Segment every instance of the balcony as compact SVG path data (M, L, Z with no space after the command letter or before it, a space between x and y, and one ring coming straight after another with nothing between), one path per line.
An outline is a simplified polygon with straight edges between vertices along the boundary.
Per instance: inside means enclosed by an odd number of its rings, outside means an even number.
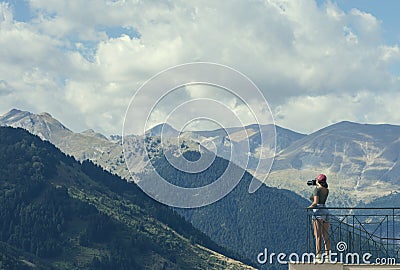
M296 270L328 269L337 270L374 269L400 269L400 262L399 258L400 252L400 208L328 208L330 213L330 222L329 233L331 241L331 262L327 261L323 263L315 262L315 241L312 228L312 211L307 208L307 224L310 224L306 233L306 237L308 253L313 256L306 256L307 260L303 260L301 255L298 263L289 263L289 270Z

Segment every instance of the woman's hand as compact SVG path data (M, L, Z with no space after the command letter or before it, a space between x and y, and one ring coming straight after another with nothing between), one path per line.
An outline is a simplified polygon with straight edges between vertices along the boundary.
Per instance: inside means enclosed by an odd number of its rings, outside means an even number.
M312 205L311 203L311 205L306 208L308 209L312 209L316 207L317 205L313 203Z

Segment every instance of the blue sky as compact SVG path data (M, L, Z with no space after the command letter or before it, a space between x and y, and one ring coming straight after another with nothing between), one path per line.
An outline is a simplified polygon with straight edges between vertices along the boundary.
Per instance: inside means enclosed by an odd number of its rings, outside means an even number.
M334 1L312 0L267 0L263 1L241 0L226 2L208 0L200 4L196 1L136 1L112 0L63 1L41 0L9 0L0 2L0 113L5 113L13 107L37 113L47 111L76 132L91 128L106 134L121 133L125 111L134 93L145 81L166 68L194 61L208 61L229 66L248 76L260 89L267 101L277 124L300 132L309 133L330 124L344 120L366 123L383 123L400 124L400 115L396 112L400 99L400 29L396 14L400 7L400 1L338 0ZM200 87L195 89L184 89L174 99L176 103L159 107L151 118L155 123L164 121L173 108L191 98L212 98L221 100L233 112L242 116L246 125L251 123L243 106L230 96L219 96L216 91ZM253 110L260 110L264 107L255 100L248 100ZM175 125L185 125L180 120L188 117L175 115ZM144 95L142 103L144 107L152 106L147 99ZM139 109L137 117L146 117Z
M400 1L392 0L379 1L375 0L339 0L335 2L342 8L346 11L356 8L372 14L382 23L382 36L386 44L395 45L400 43L400 22L398 12L400 9ZM391 71L397 74L400 74L400 64L396 63L391 66Z
M342 8L346 11L350 11L351 9L356 8L372 14L376 17L382 22L383 28L383 36L388 44L399 44L400 40L400 36L399 19L398 12L400 9L400 1L392 0L376 1L378 0L339 0L335 2Z
M375 16L379 20L382 25L382 37L386 44L395 45L400 43L400 27L399 29L400 22L398 14L398 10L400 10L400 1L392 0L379 1L375 0L338 0L334 2L345 11L349 12L351 10L355 8L369 13ZM400 63L396 63L390 66L390 70L396 74L400 74ZM325 1L318 1L322 3L325 3Z
M400 1L396 0L386 0L382 1L374 0L337 0L332 2L336 3L339 7L348 12L352 9L356 8L372 14L382 22L383 26L383 36L387 43L392 44L398 44L400 41L400 30L399 25L398 10L400 10ZM0 2L8 2L14 7L14 17L16 20L25 22L29 21L36 16L35 12L32 12L29 6L29 0L1 0ZM121 27L110 27L108 33L113 37L117 37L122 33L130 32L132 36L136 35L137 33L131 30L127 31ZM328 1L324 0L318 0L318 5L323 5Z

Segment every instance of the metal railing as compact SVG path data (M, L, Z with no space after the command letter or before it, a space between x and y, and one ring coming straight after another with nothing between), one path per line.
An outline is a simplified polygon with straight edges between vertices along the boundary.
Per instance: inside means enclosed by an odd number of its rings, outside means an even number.
M329 234L331 242L331 252L341 252L363 254L368 253L372 255L370 259L383 258L393 258L398 259L400 255L400 208L348 208L332 207L327 209L329 210L329 219L330 223L329 230ZM308 252L315 252L315 241L312 222L312 209L307 209L307 222L308 226L307 239Z

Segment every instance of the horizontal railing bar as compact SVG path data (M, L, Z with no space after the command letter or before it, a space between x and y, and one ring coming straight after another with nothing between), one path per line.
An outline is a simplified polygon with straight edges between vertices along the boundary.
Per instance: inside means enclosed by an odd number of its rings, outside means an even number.
M400 217L400 213L399 215L385 214L373 214L369 215L367 214L335 214L335 216L348 217L357 216L374 217Z
M326 207L323 209L329 209L346 210L400 210L400 207L379 207L375 208L369 207ZM313 210L313 208L304 208L308 210Z

